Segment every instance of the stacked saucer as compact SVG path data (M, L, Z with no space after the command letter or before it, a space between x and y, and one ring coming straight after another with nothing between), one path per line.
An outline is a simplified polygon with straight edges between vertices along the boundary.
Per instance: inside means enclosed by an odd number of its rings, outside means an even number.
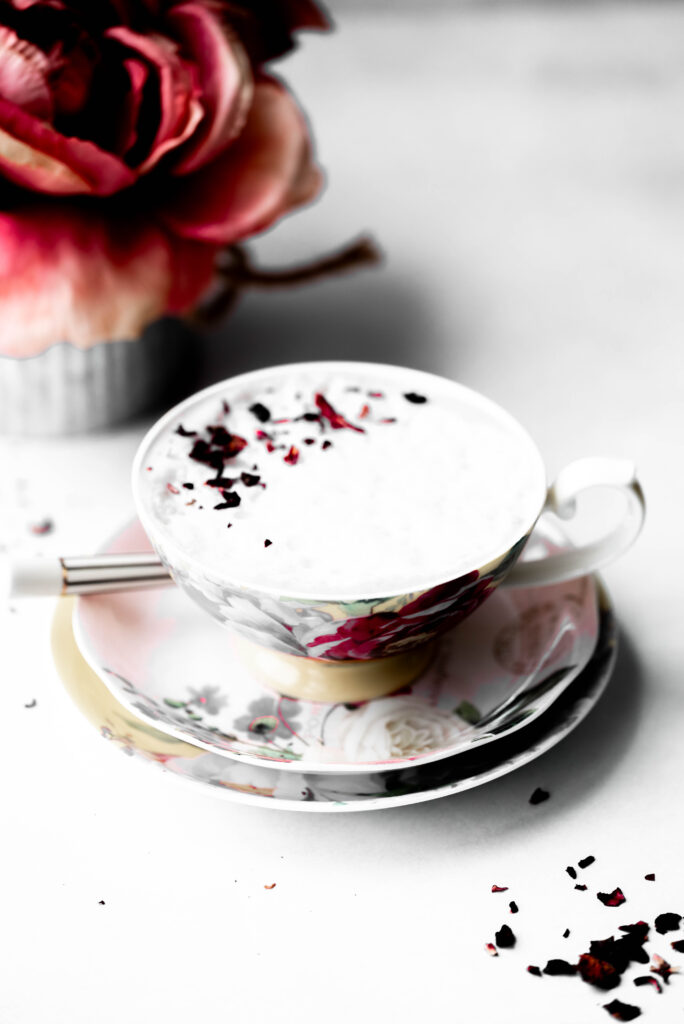
M576 727L597 701L609 679L615 659L615 622L606 593L594 576L565 583L536 588L501 588L475 613L442 638L428 667L413 684L390 696L355 705L314 703L280 696L255 679L237 654L231 634L174 588L84 597L60 604L54 626L55 658L65 685L77 705L111 742L169 773L236 801L277 808L319 811L368 810L430 800L471 788L507 773L541 755ZM138 522L126 528L107 551L145 550L150 546ZM534 541L545 551L566 543L555 527L541 522Z

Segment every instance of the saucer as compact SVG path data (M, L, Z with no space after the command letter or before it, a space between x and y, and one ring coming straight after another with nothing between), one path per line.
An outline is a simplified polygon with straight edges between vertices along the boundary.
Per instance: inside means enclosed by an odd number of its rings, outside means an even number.
M587 665L596 646L599 624L596 579L588 577L548 587L498 589L481 608L440 640L433 661L415 682L394 695L355 705L314 703L283 697L264 688L237 654L235 637L175 588L79 597L73 622L77 643L86 661L125 708L160 731L217 755L253 765L293 772L344 774L399 770L454 757L512 734L538 717ZM124 529L105 549L112 552L150 550L149 542L137 520ZM555 550L568 543L556 527L546 522L535 529L534 542L538 550Z
M614 617L604 590L599 590L599 630L597 643L587 665L548 710L529 725L484 747L428 764L408 766L394 771L331 775L311 774L257 766L208 752L154 728L121 705L84 660L75 642L72 621L73 599L60 600L53 624L53 648L56 665L65 687L81 712L110 742L131 757L136 757L208 793L235 802L276 809L330 812L380 809L433 800L482 785L525 765L550 749L581 723L603 693L613 668L616 654L616 631Z

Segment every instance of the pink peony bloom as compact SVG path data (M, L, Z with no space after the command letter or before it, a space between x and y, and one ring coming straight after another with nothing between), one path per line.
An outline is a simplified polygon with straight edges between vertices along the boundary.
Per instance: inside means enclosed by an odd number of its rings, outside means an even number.
M313 162L307 124L294 99L278 81L265 75L260 65L292 47L292 33L299 28L326 28L326 21L311 0L6 0L0 10L0 179L5 179L1 206L0 299L0 353L38 351L58 339L84 346L105 338L134 337L158 314L190 309L210 281L218 248L262 231L292 209L314 198L322 177Z

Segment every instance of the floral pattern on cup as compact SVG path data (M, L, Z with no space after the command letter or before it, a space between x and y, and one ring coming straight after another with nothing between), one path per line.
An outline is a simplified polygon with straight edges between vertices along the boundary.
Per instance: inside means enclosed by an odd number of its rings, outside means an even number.
M189 571L174 569L175 581L204 609L247 639L278 652L330 661L369 660L409 650L429 641L457 624L477 609L499 584L518 557L527 540L525 536L483 573L475 571L421 592L358 602L304 602L285 596L279 598L242 588L232 587L204 576L197 578Z

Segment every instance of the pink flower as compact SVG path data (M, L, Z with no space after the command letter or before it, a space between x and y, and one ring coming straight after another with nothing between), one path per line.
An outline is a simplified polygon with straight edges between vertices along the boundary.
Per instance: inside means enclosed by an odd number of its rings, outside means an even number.
M83 347L99 341L136 338L148 323L167 313L181 312L191 306L212 276L215 248L169 235L153 222L140 221L122 216L117 219L70 201L23 208L15 213L0 213L0 354L27 358L62 340Z
M65 315L56 317L49 342L35 325L32 344L38 350L56 339L55 328L67 329L66 295L86 301L81 322L59 338L83 345L102 339L103 323L92 315L97 268L106 270L101 302L111 293L122 308L111 312L113 336L134 337L156 314L190 308L210 281L217 248L264 230L293 208L314 198L322 179L313 162L307 126L300 109L281 83L263 72L262 64L290 48L295 29L326 27L325 18L309 0L8 0L0 11L0 179L4 178L0 280L3 326L0 350L6 352L12 321L26 325L31 308L21 313L21 294L29 301L33 293L28 283L15 287L19 276L10 263L9 252L42 295L47 310L52 299ZM187 273L180 268L190 253L195 264ZM13 289L9 319L4 302ZM65 205L63 200L75 198L80 205Z

